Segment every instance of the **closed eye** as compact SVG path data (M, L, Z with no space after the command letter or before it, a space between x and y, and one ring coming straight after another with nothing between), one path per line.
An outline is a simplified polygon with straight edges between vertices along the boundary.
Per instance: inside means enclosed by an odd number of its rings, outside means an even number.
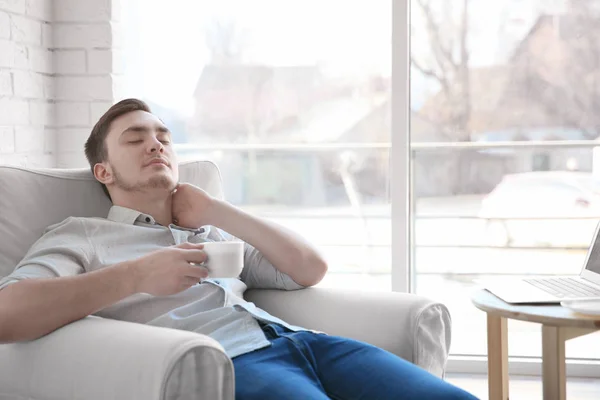
M132 141L128 141L129 144L138 144L143 142L143 140L136 140Z

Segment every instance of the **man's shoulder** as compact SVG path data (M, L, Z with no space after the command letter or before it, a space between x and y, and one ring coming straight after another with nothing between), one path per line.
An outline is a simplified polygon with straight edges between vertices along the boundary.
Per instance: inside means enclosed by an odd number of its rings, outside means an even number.
M85 229L92 226L103 223L110 222L108 219L99 217L82 217L70 216L57 223L51 224L46 228L45 233L54 232L80 232Z

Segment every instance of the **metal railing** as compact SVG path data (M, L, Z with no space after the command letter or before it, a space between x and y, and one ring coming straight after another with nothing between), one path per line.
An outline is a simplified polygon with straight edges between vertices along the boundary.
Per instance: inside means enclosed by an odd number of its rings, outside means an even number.
M317 151L348 150L391 149L391 142L341 142L339 143L217 143L208 143L200 144L196 143L176 144L175 149L186 151L226 151L270 150L293 151ZM557 140L553 141L509 141L487 142L411 142L410 147L411 152L420 152L444 149L451 150L459 150L464 149L481 150L505 148L512 149L534 149L545 148L552 149L575 148L589 148L600 147L600 141L592 140Z
M384 149L391 149L391 143L385 142L372 142L370 143L321 143L317 144L297 143L262 143L258 144L248 143L236 143L230 144L226 143L186 144L176 144L174 148L178 151L233 151L242 152L256 150L304 151L358 150Z
M600 142L595 140L554 140L552 141L509 141L487 142L423 142L411 143L410 147L412 151L423 151L445 149L454 150L469 149L478 150L499 149L503 148L514 149L539 149L544 148L553 149L576 148L589 148L600 147Z
M313 152L383 150L391 151L392 146L390 142L372 142L368 143L354 142L346 142L342 143L234 143L176 144L175 147L178 153L190 154L196 152L238 152L261 151L301 152ZM443 150L451 152L469 150L520 149L547 149L600 148L600 142L593 140L558 140L554 141L520 141L486 142L420 142L410 143L411 158L420 153ZM582 247L515 246L465 245L428 245L413 243L414 247L426 247L491 248L521 249L542 250L571 250L586 249ZM465 220L482 218L471 215L436 214L413 214L413 228L416 220L427 219L458 219ZM336 219L350 218L363 219L387 219L392 217L385 215L368 215L363 212L359 216L354 212L325 216L319 214L319 218ZM559 216L555 217L531 217L487 218L491 220L532 220L568 220L574 218L566 216ZM278 211L270 213L261 213L267 217L279 217L288 219L305 218L311 213L289 213ZM600 217L579 217L577 219L600 219ZM373 247L380 247L385 245L372 244ZM335 244L335 246L344 246L344 244ZM414 197L410 200L414 204Z

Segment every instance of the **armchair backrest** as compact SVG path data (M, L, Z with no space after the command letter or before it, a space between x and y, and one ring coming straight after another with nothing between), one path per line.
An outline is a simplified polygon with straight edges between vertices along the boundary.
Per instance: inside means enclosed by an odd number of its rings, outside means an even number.
M0 165L0 278L10 274L16 265L24 256L33 243L40 237L48 226L59 222L70 216L83 217L106 217L111 203L89 169L35 169ZM217 165L209 161L190 161L179 164L180 181L191 183L202 188L214 197L223 198L221 178Z

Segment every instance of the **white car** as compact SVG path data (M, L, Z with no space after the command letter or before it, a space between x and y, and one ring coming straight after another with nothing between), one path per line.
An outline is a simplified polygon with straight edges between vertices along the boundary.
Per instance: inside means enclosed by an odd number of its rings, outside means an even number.
M479 217L487 220L486 233L486 240L489 244L504 246L516 244L520 245L524 244L538 246L567 247L587 247L600 218L600 180L590 173L553 171L540 171L507 175L503 179L482 201Z

